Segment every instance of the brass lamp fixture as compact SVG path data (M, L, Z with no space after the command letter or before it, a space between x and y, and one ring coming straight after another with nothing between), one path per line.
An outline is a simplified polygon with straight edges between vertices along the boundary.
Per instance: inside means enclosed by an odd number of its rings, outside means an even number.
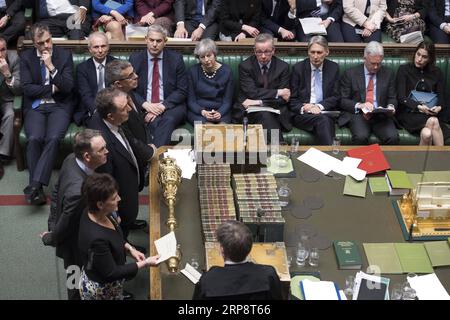
M166 222L167 227L173 232L177 227L177 222L175 216L175 209L176 195L178 187L181 182L181 169L177 165L175 160L171 157L167 157L162 159L159 163L158 181L163 191L163 197L169 210L169 216ZM177 273L182 253L179 245L177 245L176 255L168 259L166 262L170 273Z

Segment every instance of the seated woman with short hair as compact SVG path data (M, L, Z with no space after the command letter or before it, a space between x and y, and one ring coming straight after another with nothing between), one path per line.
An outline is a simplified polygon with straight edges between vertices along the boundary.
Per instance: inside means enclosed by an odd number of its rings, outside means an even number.
M127 24L134 16L134 0L116 0L109 2L106 0L92 0L92 17L94 21L93 26L94 31L98 31L101 26L103 28L109 39L116 40L125 40L125 36L124 31ZM114 3L118 5L115 9L107 4L110 3Z
M420 145L430 145L443 146L445 139L450 138L450 131L443 122L439 119L442 109L445 105L444 98L444 79L442 71L435 64L435 47L433 43L428 41L424 41L417 46L413 57L412 62L400 66L397 74L397 86L398 108L396 115L397 119L404 128L411 133L420 134ZM436 93L438 98L436 106L427 106L425 103L416 101L411 95L412 90Z
M216 59L218 51L216 45L212 39L202 39L196 46L194 52L195 56L199 59L199 63L192 66L189 70L188 75L189 79L188 88L188 101L187 105L188 109L187 118L192 125L196 121L215 123L227 123L231 122L231 110L233 95L233 78L231 70L229 66L225 64L219 63Z

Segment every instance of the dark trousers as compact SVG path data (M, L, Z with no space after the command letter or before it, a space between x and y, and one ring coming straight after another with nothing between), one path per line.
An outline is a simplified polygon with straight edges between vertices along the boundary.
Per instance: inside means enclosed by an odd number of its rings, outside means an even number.
M68 28L67 19L72 15L63 14L57 16L41 19L40 22L48 26L51 33L53 37L62 37L67 36L69 40L84 40L89 34L91 30L91 20L88 14L84 23L77 27L75 26Z
M363 37L355 32L355 28L348 24L342 21L341 25L341 29L343 37L345 42L363 42L367 43L371 41L374 41L381 42L381 30L378 30L372 33L371 36L367 37Z
M246 115L250 124L262 124L263 129L267 130L267 144L273 143L277 142L271 140L272 136L275 138L278 137L278 141L280 142L284 141L282 134L282 127L280 121L280 116L274 113L270 112L260 111L262 112L254 112Z
M12 41L17 39L17 37L21 34L23 34L23 30L25 29L25 25L26 23L23 12L20 11L16 13L6 25L6 26L0 29L0 37L3 37L6 41L7 43L11 43ZM0 15L1 18L4 15Z
M312 132L315 138L315 143L318 145L331 145L333 141L335 134L335 127L333 118L323 114L314 115L312 114L302 114L298 115L295 115L293 119L293 124L298 128L310 132Z
M202 35L202 39L209 38L213 40L216 40L219 32L219 27L218 23L215 22L208 26L207 26ZM199 22L198 22L194 20L188 19L184 21L184 23L185 27L188 32L188 35L191 36L192 32L199 26Z
M340 22L333 22L328 26L327 31L327 35L326 37L329 42L344 42L344 39L341 30ZM298 23L296 29L295 34L296 32L296 40L302 42L308 42L311 37L313 36L309 35L305 35L305 34L300 23Z
M429 34L433 41L438 44L450 44L450 35L446 33L438 27L430 23L428 24L429 28ZM445 17L445 22L450 22L450 17Z
M153 122L149 122L147 125L149 135L149 141L157 147L171 144L171 136L173 132L178 126L184 122L186 114L186 108L183 104L171 109L166 109L164 113L156 118Z
M366 120L361 114L352 114L348 125L351 131L352 135L352 144L359 145L367 145L369 141L369 137L372 131L383 145L394 145L398 144L399 140L399 136L393 119L384 115L377 115L373 116L370 120Z
M24 112L24 127L27 138L27 163L30 174L30 184L32 181L39 182L44 185L48 185L56 156L57 158L59 142L64 136L70 123L71 115L63 107L56 104L44 104L35 109L29 109Z

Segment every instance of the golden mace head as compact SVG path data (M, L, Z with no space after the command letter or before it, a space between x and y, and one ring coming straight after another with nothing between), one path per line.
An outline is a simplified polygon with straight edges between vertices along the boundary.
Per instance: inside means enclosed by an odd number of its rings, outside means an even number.
M166 157L161 160L159 164L158 181L160 185L163 190L164 199L167 205L169 205L170 201L175 202L176 200L176 195L178 186L181 182L181 169L177 165L175 160L170 157Z

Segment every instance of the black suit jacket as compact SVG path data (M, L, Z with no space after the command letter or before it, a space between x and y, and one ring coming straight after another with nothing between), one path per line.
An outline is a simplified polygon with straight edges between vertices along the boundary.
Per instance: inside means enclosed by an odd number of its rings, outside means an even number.
M77 86L79 97L79 103L78 108L74 114L74 118L75 122L79 125L84 121L89 118L94 114L95 108L95 97L97 93L98 88L97 83L97 71L92 57L87 60L79 64L76 69L76 76ZM106 58L106 64L116 59L112 56L108 55Z
M340 85L341 99L341 109L344 111L338 120L340 126L345 125L350 119L350 114L355 114L355 107L356 103L365 102L366 96L366 88L364 70L364 65L359 65L345 71L341 79ZM390 104L397 106L395 83L395 77L393 73L389 68L382 66L377 73L376 97L378 104L378 106L385 107Z
M297 18L302 18L309 17L312 11L317 10L318 8L316 0L296 0L296 14ZM321 18L326 18L330 17L334 18L337 22L341 20L343 12L342 0L334 0L332 4L330 5L328 13Z
M272 18L271 14L274 9L272 0L262 0L262 26L271 31L274 35L278 35L278 29L281 27L285 28L289 30L293 27L292 19L288 19L288 14L290 7L287 0L279 0L278 9L275 10Z
M164 49L163 54L163 78L164 98L163 105L168 109L174 108L181 105L181 106L185 107L188 88L187 82L186 71L182 55L170 49ZM141 97L145 97L148 102L151 97L147 97L148 75L148 61L147 50L135 52L131 55L129 60L139 78L137 87L135 90Z
M222 267L214 266L202 275L199 282L196 284L193 296L193 300L212 300L217 299L224 300L228 299L243 300L282 300L281 282L275 270L272 266L256 264L249 262L241 264L229 265Z
M196 12L196 0L176 0L174 4L175 22L178 22L188 20L192 20ZM204 0L205 6L205 14L201 22L207 27L213 23L217 21L219 11L220 7L220 0Z
M280 121L284 129L288 131L292 129L292 125L290 120L291 116L288 106L288 103L281 98L276 98L277 92L278 89L289 88L289 66L286 62L274 56L273 55L268 73L268 88L264 88L264 85L260 68L256 56L253 55L239 64L239 78L240 80L239 105L246 99L262 100L265 105L275 108L280 109ZM244 107L240 106L240 108L242 112ZM240 122L237 118L236 120Z
M71 116L73 108L76 103L76 97L74 94L74 84L72 55L69 51L53 46L52 59L53 64L58 71L54 78L50 77L50 85L42 85L43 80L41 73L40 60L36 53L36 49L28 49L22 53L20 65L21 81L24 94L24 98L23 107L25 110L31 108L32 102L37 99L49 98L53 98L57 104L61 105ZM52 93L52 84L56 85L60 91Z
M226 36L230 36L234 39L239 33L243 32L241 29L243 24L249 25L258 29L260 29L262 21L262 7L261 0L228 0L222 2L222 8L220 16L220 32ZM242 23L238 22L242 19Z
M311 96L311 66L310 59L308 58L294 65L291 75L291 96L290 107L294 114L299 114L301 108L304 103L309 103ZM340 98L339 95L339 68L338 64L325 58L323 65L322 74L322 82L323 100L319 103L323 106L325 110L333 110L338 106Z
M10 16L12 17L18 12L21 10L22 10L22 0L6 0L6 8L5 12L0 12L0 16L1 18L4 14L5 13Z
M107 156L107 162L95 171L99 172L111 174L119 185L119 194L121 198L118 211L123 223L128 224L134 221L138 213L139 202L138 195L144 184L144 176L145 172L141 161L138 160L138 169L135 165L129 153L122 144L115 136L106 125L101 118L98 113L94 113L91 123L93 129L99 130L106 142L107 148L109 152ZM127 138L137 159L138 155L132 134L124 127L122 127ZM138 172L140 178L138 183Z
M56 255L64 260L66 269L69 265L68 264L76 262L81 266L81 259L79 255L78 244L78 234L80 218L87 205L85 196L83 196L81 191L82 185L87 176L85 172L80 168L76 161L75 155L72 153L66 157L59 173L58 181L53 190L50 209L50 215L48 221L48 228L51 232L48 237L43 241L47 244L50 244L56 247Z
M428 21L434 25L438 28L440 28L440 25L446 21L444 21L445 15L445 0L428 0L430 1L425 1L426 5L428 8Z

